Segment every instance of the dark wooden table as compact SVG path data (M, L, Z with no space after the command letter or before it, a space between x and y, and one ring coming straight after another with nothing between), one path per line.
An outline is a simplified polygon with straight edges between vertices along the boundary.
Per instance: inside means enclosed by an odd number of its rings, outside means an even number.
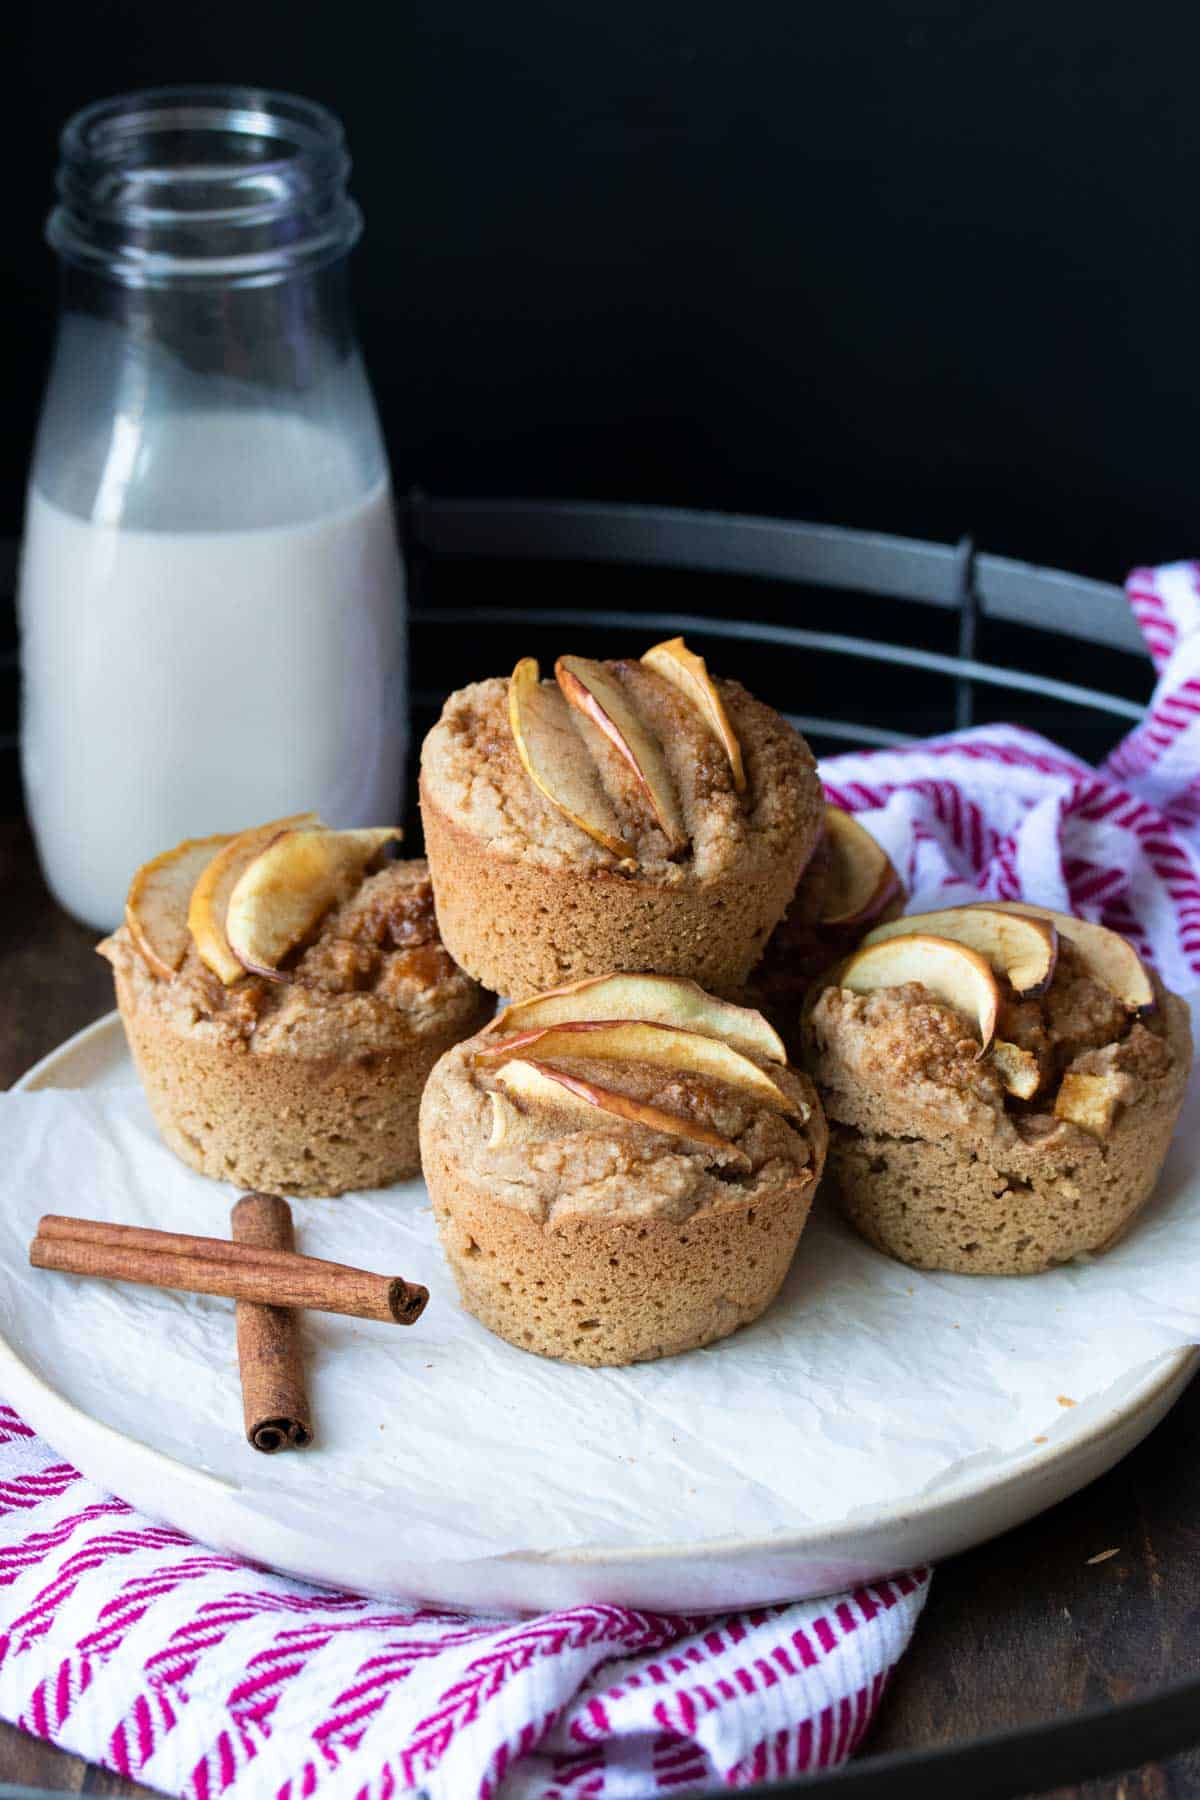
M939 1569L915 1642L898 1670L867 1752L948 1744L1126 1699L1188 1675L1200 1675L1200 1386L1197 1381L1151 1438L1113 1472L1042 1518ZM113 1005L108 967L92 954L95 937L62 914L46 896L24 822L11 819L0 828L0 1085L8 1086L34 1061ZM0 1724L0 1780L86 1794L123 1795L145 1791ZM1061 1800L1187 1800L1200 1794L1200 1747L1189 1755L1108 1781L1060 1791ZM1088 1559L1114 1547L1118 1554L1096 1564Z

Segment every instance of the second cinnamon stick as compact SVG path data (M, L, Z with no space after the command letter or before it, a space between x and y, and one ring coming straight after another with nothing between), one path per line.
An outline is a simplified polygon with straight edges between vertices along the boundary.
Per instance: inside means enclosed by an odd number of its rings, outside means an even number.
M313 1438L304 1380L298 1314L289 1308L240 1300L236 1304L236 1334L247 1442L267 1455L289 1447L304 1448ZM294 1235L291 1209L282 1197L253 1192L242 1197L232 1208L231 1229L234 1242L262 1250L294 1251Z

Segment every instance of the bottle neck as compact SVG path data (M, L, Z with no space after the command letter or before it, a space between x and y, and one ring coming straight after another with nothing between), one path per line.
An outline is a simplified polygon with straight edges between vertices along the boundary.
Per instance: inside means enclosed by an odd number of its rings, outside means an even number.
M57 204L48 221L48 238L66 265L128 288L166 288L218 292L286 284L344 258L361 231L361 215L345 189L350 166L341 126L325 109L302 99L253 88L163 88L100 102L72 118L63 133Z
M347 258L360 218L345 192L347 161L337 121L306 102L238 90L173 90L100 104L70 123L65 134L59 201L48 231L63 260L63 309L35 453L34 484L46 499L90 522L154 530L207 530L294 522L355 501L383 480L385 461L375 411L355 341L348 297Z
M234 285L125 282L99 263L67 261L62 267L60 337L92 338L102 360L118 357L128 377L134 368L166 389L187 387L193 378L203 378L210 390L254 388L281 396L301 395L356 358L356 344L346 256L292 269L269 282Z
M296 522L351 504L385 478L386 460L375 409L354 337L348 301L345 258L270 284L222 290L126 285L81 265L64 269L64 304L39 429L31 480L48 501L90 522L144 529L201 530Z

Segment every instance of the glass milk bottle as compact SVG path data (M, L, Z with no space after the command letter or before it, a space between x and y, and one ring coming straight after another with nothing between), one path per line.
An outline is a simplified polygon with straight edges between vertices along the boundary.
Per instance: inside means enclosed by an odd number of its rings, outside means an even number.
M60 902L86 923L105 930L118 922L133 869L174 843L313 808L335 827L394 822L400 805L405 751L404 592L384 449L348 306L347 260L362 220L345 189L349 164L339 123L319 105L254 89L176 87L101 102L75 117L64 131L58 196L47 230L64 272L61 322L31 471L19 593L23 687L22 757L28 808L47 879Z

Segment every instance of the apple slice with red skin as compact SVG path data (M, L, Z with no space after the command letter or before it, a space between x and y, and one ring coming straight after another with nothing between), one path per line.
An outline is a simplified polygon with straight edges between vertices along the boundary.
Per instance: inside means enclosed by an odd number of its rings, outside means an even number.
M488 1043L476 1053L476 1061L487 1066L533 1051L537 1060L564 1056L645 1063L674 1072L724 1082L772 1110L808 1119L809 1107L785 1093L764 1069L719 1039L654 1023L633 1020L601 1021L575 1020L559 1024L530 1028Z
M225 930L225 919L230 895L246 867L281 831L295 827L320 827L320 821L314 813L300 813L246 830L230 839L206 865L193 888L188 908L187 925L198 953L208 967L227 987L242 978L247 971L230 949Z
M573 656L562 656L556 662L556 678L566 701L603 734L624 761L674 855L688 848L688 835L670 774L659 744L639 718L617 679L599 661Z
M823 926L845 926L862 923L877 916L900 889L899 876L887 853L853 815L828 804L825 810L825 828L832 854L823 909L819 922Z
M693 1119L679 1116L535 1060L516 1059L502 1065L493 1076L498 1086L517 1100L534 1107L598 1112L703 1146L722 1155L746 1170L750 1167L749 1158L734 1143Z
M966 945L932 935L916 934L892 937L857 951L833 973L838 986L863 995L909 983L920 983L931 995L972 1019L981 1035L980 1057L986 1052L994 1037L1001 996L997 980L986 960Z
M326 912L349 897L358 887L370 862L390 842L398 841L404 833L397 827L335 831L322 828L281 832L246 866L229 897L225 923L226 939L244 969L270 980L281 980L280 963L299 945Z
M570 822L617 857L632 858L634 849L621 837L619 822L599 779L595 766L571 721L569 708L559 687L541 683L539 665L534 658L522 658L513 670L508 689L509 724L518 756L533 785Z
M787 1053L782 1039L760 1012L717 999L690 979L663 975L619 973L586 978L509 1006L488 1025L489 1032L502 1033L579 1021L639 1020L721 1039L733 1047L772 1062L787 1064Z
M1021 901L989 901L982 904L994 910L1045 920L1053 924L1061 937L1068 941L1078 953L1088 973L1117 996L1130 1012L1139 1013L1152 1011L1157 1003L1150 976L1133 947L1123 937L1103 926L1048 908Z
M1006 977L1019 998L1033 998L1045 992L1053 979L1058 949L1058 932L1053 922L988 906L972 905L909 915L875 927L862 941L868 946L899 936L921 933L946 938L970 947L985 958L994 971Z
M131 938L154 974L168 980L179 970L191 940L187 922L190 899L197 881L216 853L231 840L228 834L185 841L140 867L132 879L125 905L125 919Z
M741 747L730 721L719 691L708 672L705 659L689 649L681 635L651 647L641 658L642 663L660 675L680 691L695 705L722 746L729 762L735 791L743 794L747 784Z

